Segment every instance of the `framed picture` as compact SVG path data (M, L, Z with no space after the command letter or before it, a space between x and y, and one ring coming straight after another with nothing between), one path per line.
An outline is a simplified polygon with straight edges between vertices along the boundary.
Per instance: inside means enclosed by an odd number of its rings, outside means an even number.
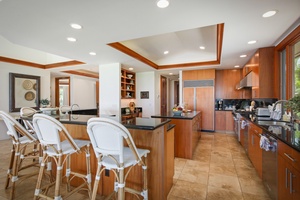
M141 91L140 97L142 98L140 99L149 99L149 91Z
M40 77L38 76L27 75L14 73L9 73L9 111L12 112L19 112L22 107L31 107L35 109L39 109L40 95Z

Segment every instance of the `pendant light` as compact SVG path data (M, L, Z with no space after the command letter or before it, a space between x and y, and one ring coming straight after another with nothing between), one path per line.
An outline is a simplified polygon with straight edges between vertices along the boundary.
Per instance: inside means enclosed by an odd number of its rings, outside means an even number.
M169 1L167 0L158 0L157 2L157 6L160 8L164 8L168 7L169 3Z

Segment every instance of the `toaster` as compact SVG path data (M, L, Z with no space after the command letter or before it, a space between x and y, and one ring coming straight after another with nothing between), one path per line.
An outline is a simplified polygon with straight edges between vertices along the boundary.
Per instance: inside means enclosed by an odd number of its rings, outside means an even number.
M268 108L266 107L258 107L257 109L256 107L255 114L255 115L260 116L270 116L271 113L270 112Z

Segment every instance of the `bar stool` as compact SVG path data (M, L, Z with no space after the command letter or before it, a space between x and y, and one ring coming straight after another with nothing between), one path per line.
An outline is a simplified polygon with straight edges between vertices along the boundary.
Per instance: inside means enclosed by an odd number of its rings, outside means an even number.
M35 114L33 117L33 125L42 146L43 150L43 157L38 178L36 186L35 194L34 199L40 198L60 200L62 199L61 188L61 184L64 177L66 179L67 189L67 193L62 197L66 198L82 189L86 186L89 196L91 191L91 183L90 160L90 150L89 152L90 141L84 140L73 139L69 133L63 125L59 121L52 117L48 115L42 114ZM56 174L56 180L42 187L41 188L45 165L46 160L50 157L55 160L56 166L57 167ZM71 155L75 153L83 153L83 151L86 155L86 174L82 174L71 170ZM82 184L76 187L71 190L71 181L76 177L80 178L83 182ZM55 185L54 197L47 195L49 188ZM66 172L64 176L62 174L64 164L66 164Z
M39 163L37 158L39 158L38 152L34 150L30 151L27 150L27 146L29 149L29 145L38 145L39 141L37 140L37 136L28 132L18 121L4 111L0 111L0 116L4 121L8 130L7 133L12 140L12 144L11 156L6 180L5 189L9 187L10 180L11 182L11 192L10 199L14 199L14 194L17 180L23 180L34 175L38 175L38 170L35 172L25 173L20 174L21 171L34 166L39 168ZM25 165L24 163L25 159L32 159L32 161Z
M88 120L87 131L97 158L98 162L97 170L93 189L92 198L94 200L96 197L99 182L101 174L105 169L112 170L116 176L115 189L113 193L108 197L110 197L117 192L119 200L125 199L125 192L131 193L135 195L141 195L144 199L148 199L147 176L147 155L150 151L146 149L142 149L136 148L135 144L127 128L118 122L112 119L104 118L92 118ZM133 167L137 164L142 167L143 171L143 188L139 191L131 188L125 187L125 182L128 175L132 167ZM125 148L123 138L128 146ZM125 168L128 168L127 172L125 174ZM143 162L142 156L145 160Z

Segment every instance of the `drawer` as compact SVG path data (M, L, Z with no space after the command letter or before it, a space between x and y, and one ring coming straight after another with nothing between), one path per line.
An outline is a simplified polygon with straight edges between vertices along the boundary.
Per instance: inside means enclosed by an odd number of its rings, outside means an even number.
M293 157L295 161L294 161L292 165L294 165L292 166L300 172L300 153L297 151L293 149L292 152L292 159Z
M297 162L295 157L294 156L294 155L298 156L300 155L296 154L297 153L293 151L296 151L291 148L291 147L280 141L278 141L278 154L282 156L286 161L292 165L293 165L293 166L298 164L299 166L299 161Z
M261 128L255 125L250 123L249 126L250 129L257 135L262 134L262 132L263 132Z

